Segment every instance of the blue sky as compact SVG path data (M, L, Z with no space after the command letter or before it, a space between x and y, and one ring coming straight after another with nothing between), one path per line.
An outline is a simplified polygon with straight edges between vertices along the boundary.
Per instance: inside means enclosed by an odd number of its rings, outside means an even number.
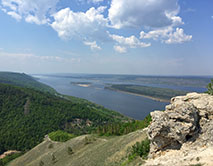
M96 73L158 75L213 75L213 0L103 0L0 0L0 66L0 71L13 71L31 73Z

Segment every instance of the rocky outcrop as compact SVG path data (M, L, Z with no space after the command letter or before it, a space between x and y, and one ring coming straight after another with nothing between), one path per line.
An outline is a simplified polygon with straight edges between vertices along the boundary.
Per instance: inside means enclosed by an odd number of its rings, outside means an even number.
M154 158L160 156L166 152L171 151L180 152L180 154L187 153L187 155L189 151L194 149L197 154L197 149L207 148L210 147L213 153L213 96L206 94L190 93L185 96L181 96L175 97L171 99L171 104L166 107L165 111L155 111L151 113L152 118L152 122L147 131L149 139L151 140L150 154L150 158ZM176 153L175 156L179 156ZM174 163L170 164L173 165Z

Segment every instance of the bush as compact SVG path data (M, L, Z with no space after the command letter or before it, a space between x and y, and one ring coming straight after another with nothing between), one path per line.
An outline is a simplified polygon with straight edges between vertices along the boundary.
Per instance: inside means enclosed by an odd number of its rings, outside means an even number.
M147 158L148 155L150 150L150 141L147 137L146 139L141 142L142 143L137 142L136 144L132 146L132 151L130 156L128 157L131 158L131 156L139 156L143 158L143 159Z
M49 138L54 141L63 142L65 142L69 140L70 139L75 137L75 135L69 133L59 130L58 131L52 132L48 134Z
M207 86L208 91L207 92L208 94L213 95L213 80L212 78L211 83L210 82Z
M24 154L25 153L21 152L19 153L15 153L7 156L2 159L0 159L0 166L6 166L7 164L8 163L16 158L17 158Z

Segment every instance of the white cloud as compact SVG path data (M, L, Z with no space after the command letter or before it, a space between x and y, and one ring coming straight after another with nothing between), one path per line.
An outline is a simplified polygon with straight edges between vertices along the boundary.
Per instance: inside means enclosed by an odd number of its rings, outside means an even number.
M114 46L114 50L120 53L126 53L127 52L126 47L118 46Z
M49 20L48 16L54 12L56 5L57 4L59 0L38 0L34 1L30 0L1 0L1 3L3 10L6 10L8 14L15 18L21 20L19 19L24 18L27 22L39 24L45 24L49 22Z
M102 6L96 9L93 7L88 10L84 13L85 12L74 12L68 8L63 9L54 14L53 15L53 16L55 20L51 25L53 29L57 31L59 36L60 37L64 39L69 39L75 37L82 39L88 38L94 36L98 33L104 33L103 29L106 27L107 21L107 20L102 14L106 8L107 7Z
M181 43L189 41L193 38L191 37L193 36L184 34L184 30L181 28L177 28L175 29L177 30L169 35L169 39L165 41L165 43L170 44L177 43Z
M109 34L109 35L112 39L120 44L129 46L131 48L144 47L148 47L152 45L150 43L146 43L142 42L137 38L133 35L129 37L125 37L113 34L114 35Z
M7 12L7 14L11 16L17 20L18 20L18 21L22 19L22 17L18 14L15 12L9 11L11 12Z
M210 17L213 19L213 16Z
M101 47L97 45L96 41L91 42L85 41L84 44L88 46L90 46L91 50L101 50Z
M182 22L181 18L177 15L179 12L179 7L177 1L178 0L133 0L135 1L129 0L112 0L110 9L109 10L109 20L111 21L111 25L115 28L119 29L126 26L142 28L142 27L157 28L169 26L175 24L175 25L182 24Z
M165 43L170 44L177 43L181 43L189 41L192 39L192 35L188 35L184 34L184 30L181 28L176 28L174 31L174 28L170 26L170 27L165 28L161 29L154 30L147 33L146 33L143 31L140 32L140 39L147 39L160 40Z

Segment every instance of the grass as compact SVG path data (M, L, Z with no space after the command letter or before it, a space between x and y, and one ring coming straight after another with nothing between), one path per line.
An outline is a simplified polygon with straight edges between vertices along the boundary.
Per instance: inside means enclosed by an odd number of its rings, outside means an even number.
M57 142L45 141L19 158L11 162L8 166L34 166L39 165L41 161L46 166L52 166L53 164L51 153L53 154L57 162L54 163L54 166L70 165L79 166L121 166L121 164L127 160L128 153L128 149L133 146L136 142L140 142L146 138L146 134L145 131L140 130L121 136L106 137L102 137L95 135L87 135L76 137L65 142ZM133 161L127 165L130 166L135 166L135 162ZM53 144L53 148L50 149L48 148L49 144ZM138 159L140 163L142 159Z

